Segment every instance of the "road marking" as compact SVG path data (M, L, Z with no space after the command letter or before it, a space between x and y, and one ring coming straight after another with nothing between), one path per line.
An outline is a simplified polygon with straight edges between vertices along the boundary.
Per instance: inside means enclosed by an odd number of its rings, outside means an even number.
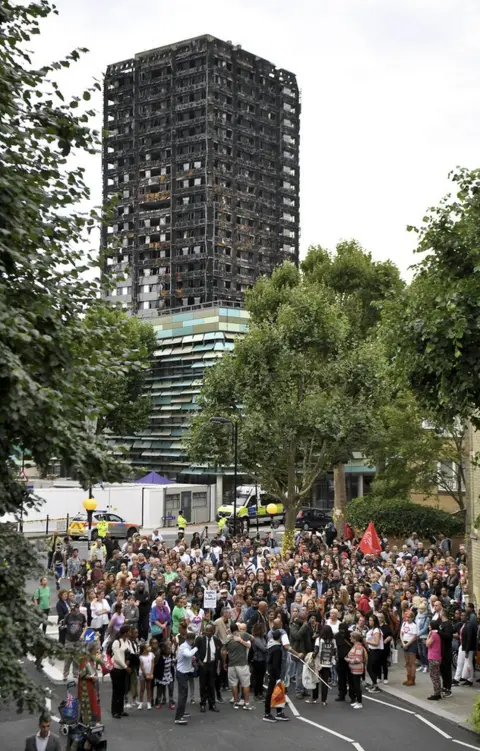
M358 750L356 751L364 751L363 747L357 742L353 742L353 746Z
M479 747L478 746L474 746L465 742L460 741L455 739L452 739L453 742L467 747L470 748L475 749L475 751L478 751Z
M286 695L286 700L292 712L295 717L300 717L300 713L296 707L291 699L287 696Z
M452 736L451 736L439 728L431 722L422 716L416 713L415 712L415 717L416 717L429 726L437 732L447 739L448 739L452 740Z
M303 717L299 717L300 720L305 722L324 731L333 735L349 743L354 743L354 740L343 735L327 727L321 725L315 722Z
M370 697L364 694L363 695L363 699L365 699L391 707L400 711L402 711L409 714L415 715L415 712L393 704Z

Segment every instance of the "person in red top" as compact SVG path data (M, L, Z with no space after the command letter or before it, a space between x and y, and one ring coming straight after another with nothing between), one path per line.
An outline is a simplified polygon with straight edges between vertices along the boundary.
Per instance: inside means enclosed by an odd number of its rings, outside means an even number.
M366 587L360 598L357 605L357 609L361 612L366 616L372 609L370 603L371 591Z
M344 539L348 541L350 541L354 539L354 532L351 526L347 523L345 523L344 528Z

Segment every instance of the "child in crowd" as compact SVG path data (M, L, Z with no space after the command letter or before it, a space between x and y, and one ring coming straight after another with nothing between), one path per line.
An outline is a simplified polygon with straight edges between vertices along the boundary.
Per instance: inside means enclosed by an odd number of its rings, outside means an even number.
M143 707L143 700L146 689L147 697L147 709L151 711L152 707L153 677L155 656L154 655L149 644L146 643L141 646L139 676L140 686L138 708L140 711Z
M157 687L157 708L159 709L167 703L167 691L169 700L169 708L174 710L175 704L173 700L174 684L174 659L172 655L172 647L171 642L167 640L161 646L158 651L158 659L156 660L154 672L155 684Z

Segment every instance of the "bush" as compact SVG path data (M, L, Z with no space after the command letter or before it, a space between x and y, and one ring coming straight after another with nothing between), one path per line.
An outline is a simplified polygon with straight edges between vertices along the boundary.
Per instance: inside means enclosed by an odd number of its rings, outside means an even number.
M365 496L352 500L349 504L347 510L348 523L352 526L364 530L371 520L378 531L394 537L403 537L415 532L422 538L427 538L441 534L451 537L464 532L464 522L456 516L436 508L414 503L407 499L384 499L374 496Z

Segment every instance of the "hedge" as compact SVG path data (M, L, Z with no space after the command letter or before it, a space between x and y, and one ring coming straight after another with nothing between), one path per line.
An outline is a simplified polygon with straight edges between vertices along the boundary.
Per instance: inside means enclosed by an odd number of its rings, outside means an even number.
M447 512L431 507L414 503L407 499L383 499L372 496L366 496L352 500L348 505L347 510L348 521L351 526L364 530L372 520L378 532L395 537L405 537L416 531L420 538L427 538L441 534L450 537L464 533L464 523L462 519Z

